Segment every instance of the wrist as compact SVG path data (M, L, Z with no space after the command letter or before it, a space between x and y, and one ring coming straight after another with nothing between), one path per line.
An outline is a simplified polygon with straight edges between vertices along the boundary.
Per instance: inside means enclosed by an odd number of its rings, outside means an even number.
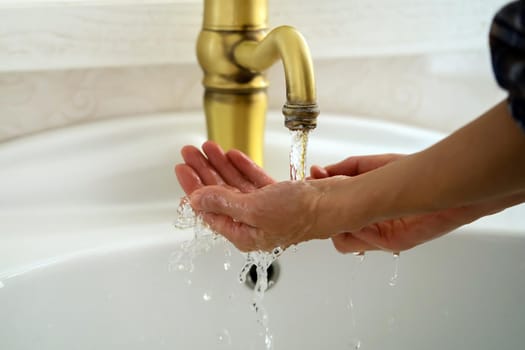
M359 229L372 222L375 222L377 204L379 195L373 188L367 188L368 186L362 177L335 176L330 178L316 181L320 194L318 201L316 212L317 221L315 230L321 234L323 238L328 238L338 233L354 231Z

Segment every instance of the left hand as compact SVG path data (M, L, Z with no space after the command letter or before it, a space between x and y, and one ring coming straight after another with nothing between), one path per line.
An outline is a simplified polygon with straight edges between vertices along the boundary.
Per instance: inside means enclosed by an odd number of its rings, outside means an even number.
M316 205L326 184L339 181L334 177L313 182L295 182L289 181L277 183L243 153L233 150L226 153L215 143L208 141L202 147L204 155L196 147L188 146L183 148L182 153L185 163L177 165L175 171L178 179L185 192L190 196L192 207L203 216L205 222L214 230L223 235L242 251L264 250L269 251L277 247L285 248L292 244L316 238L328 238L329 236L314 235L320 231L314 227L317 220Z
M275 182L266 172L240 151L234 150L225 153L218 144L211 141L206 141L202 147L204 154L198 149L192 146L186 146L180 151L185 163L176 165L175 170L176 176L184 191L189 196L195 191L204 187L213 185L224 186L237 191L247 193Z

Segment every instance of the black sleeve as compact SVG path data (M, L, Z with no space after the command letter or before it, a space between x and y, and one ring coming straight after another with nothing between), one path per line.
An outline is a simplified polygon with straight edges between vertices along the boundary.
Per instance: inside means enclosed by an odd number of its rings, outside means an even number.
M497 81L500 86L509 92L508 101L509 109L512 115L520 124L525 130L525 0L520 0L511 3L502 8L496 15L492 23L490 34L490 41L493 70Z

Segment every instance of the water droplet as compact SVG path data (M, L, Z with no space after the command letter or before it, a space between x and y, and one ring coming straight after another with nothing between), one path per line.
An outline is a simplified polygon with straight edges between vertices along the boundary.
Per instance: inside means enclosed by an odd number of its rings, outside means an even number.
M394 268L393 273L390 279L389 284L391 287L395 287L397 285L397 281L399 277L398 268L399 270L399 262L400 254L401 253L397 252L393 254L394 262Z
M228 261L226 262L224 262L224 269L225 271L229 271L231 267L231 263Z
M352 297L350 297L348 298L347 309L352 312L354 308L354 303Z
M273 336L270 334L268 328L266 331L265 337L265 341L266 349L269 350L273 349Z
M227 330L229 329L224 329L219 333L218 338L218 340L220 344L228 345L232 345L232 342L230 332Z
M365 258L365 252L353 252L355 253L351 253L357 258L358 263L360 263L364 262Z
M354 252L353 254L357 262L353 265L353 269L351 270L350 279L351 283L349 284L348 297L346 305L349 315L350 327L351 331L350 334L357 334L357 326L356 309L353 296L354 292L354 287L359 284L355 282L361 270L365 259L365 251L361 252ZM349 344L351 349L359 349L361 345L360 340L354 337L352 337Z
M232 256L232 252L230 246L229 247L229 242L226 240L224 240L224 255L227 259L228 258Z
M249 257L249 255L248 254L247 259L240 272L239 277L239 281L241 284L246 282L248 273L253 265L253 263Z
M4 288L5 286L3 282L1 280L0 282L0 289Z
M394 329L396 323L396 319L394 315L391 315L388 320L387 323L388 331L392 333L394 333L395 330Z
M212 298L212 297L211 293L207 292L203 294L203 300L207 302L209 302Z

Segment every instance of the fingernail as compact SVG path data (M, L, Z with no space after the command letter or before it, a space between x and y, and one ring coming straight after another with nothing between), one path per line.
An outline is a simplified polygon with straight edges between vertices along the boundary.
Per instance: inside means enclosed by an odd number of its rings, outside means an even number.
M209 211L215 209L217 202L217 195L213 191L205 190L199 190L193 193L190 197L191 204L194 209L200 211Z

